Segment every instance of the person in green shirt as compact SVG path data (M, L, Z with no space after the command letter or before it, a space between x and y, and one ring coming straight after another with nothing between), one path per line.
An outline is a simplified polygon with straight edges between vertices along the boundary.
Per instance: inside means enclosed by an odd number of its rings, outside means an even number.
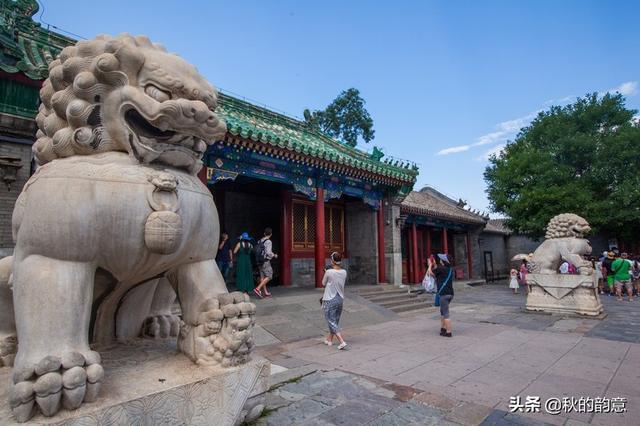
M633 291L632 287L630 269L631 271L632 263L628 259L627 253L622 253L620 258L616 259L612 264L612 270L614 273L615 286L618 300L622 301L622 286L626 288L627 293L630 302L633 301Z

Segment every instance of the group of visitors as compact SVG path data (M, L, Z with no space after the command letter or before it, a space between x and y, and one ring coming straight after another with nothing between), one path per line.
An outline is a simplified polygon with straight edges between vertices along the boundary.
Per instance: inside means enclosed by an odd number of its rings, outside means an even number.
M277 254L273 253L272 247L272 228L266 228L263 237L254 245L251 238L247 232L243 232L233 247L227 232L222 232L216 260L221 273L226 281L230 270L235 268L235 288L247 294L252 294L259 298L272 297L267 287L273 276L271 260L277 258ZM344 290L347 277L347 271L341 267L342 259L341 253L333 252L330 256L331 265L325 270L322 282L324 292L320 302L330 332L323 343L329 346L333 345L334 337L338 342L338 349L344 349L348 346L341 333L339 324L344 302ZM435 281L435 305L440 307L441 321L440 335L446 337L452 337L452 329L449 311L449 306L454 297L453 280L453 268L446 254L437 254L437 262L434 257L430 257L426 274ZM254 263L254 259L260 275L258 285L254 287L253 268Z
M593 265L597 275L599 294L607 294L611 296L615 294L620 301L623 300L623 293L627 296L629 301L633 301L634 294L640 293L640 256L621 253L617 249L612 249L603 253L599 259L592 258Z
M272 296L267 287L268 283L273 279L273 269L270 261L278 257L273 251L273 247L271 239L273 232L271 228L265 228L263 237L254 245L253 240L247 232L243 232L233 248L227 232L223 232L218 247L216 262L226 282L228 280L229 272L234 266L234 256L236 261L235 266L235 285L237 290L248 294L252 294L259 298L270 297ZM256 287L253 273L255 264L259 272L259 280Z

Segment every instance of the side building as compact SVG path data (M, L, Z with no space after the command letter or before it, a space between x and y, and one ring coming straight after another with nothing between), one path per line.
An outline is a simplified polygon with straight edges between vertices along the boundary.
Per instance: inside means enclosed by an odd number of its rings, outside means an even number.
M427 259L432 255L443 252L448 255L455 269L455 279L481 279L483 273L480 253L479 236L487 223L488 218L465 208L465 202L454 200L431 187L427 186L418 191L411 192L400 204L401 220L403 224L401 235L402 261L402 282L407 283L420 283L426 271Z

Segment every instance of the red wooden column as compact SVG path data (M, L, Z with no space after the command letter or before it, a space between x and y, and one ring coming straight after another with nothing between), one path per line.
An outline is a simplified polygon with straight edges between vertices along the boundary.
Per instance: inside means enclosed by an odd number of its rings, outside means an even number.
M281 194L283 206L281 220L281 238L282 244L280 261L281 259L281 280L283 286L291 286L291 267L292 221L292 204L291 193L287 190L282 190Z
M447 229L445 228L442 229L442 234L443 244L442 246L444 254L448 254L448 244Z
M472 264L472 258L471 241L471 237L469 231L466 235L466 243L468 270L468 278L471 279L473 275Z
M431 228L428 228L427 231L427 258L428 260L432 253L432 248L431 231L432 233Z
M384 219L384 203L381 199L377 213L378 251L378 282L382 283L386 282L386 271L385 258Z
M315 288L322 288L322 281L324 273L325 261L325 215L324 192L324 188L318 187L316 193L316 201L315 205L316 217L316 231L314 247L315 255Z
M417 228L415 223L412 223L411 232L412 256L412 269L413 273L410 282L416 283L419 282L419 264L418 255L417 232Z

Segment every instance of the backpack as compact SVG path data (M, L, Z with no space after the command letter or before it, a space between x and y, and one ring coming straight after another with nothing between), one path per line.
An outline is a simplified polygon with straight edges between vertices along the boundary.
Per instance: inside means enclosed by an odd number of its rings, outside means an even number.
M254 248L254 256L257 264L260 265L264 264L268 259L266 258L266 254L265 239L261 239L256 245Z

